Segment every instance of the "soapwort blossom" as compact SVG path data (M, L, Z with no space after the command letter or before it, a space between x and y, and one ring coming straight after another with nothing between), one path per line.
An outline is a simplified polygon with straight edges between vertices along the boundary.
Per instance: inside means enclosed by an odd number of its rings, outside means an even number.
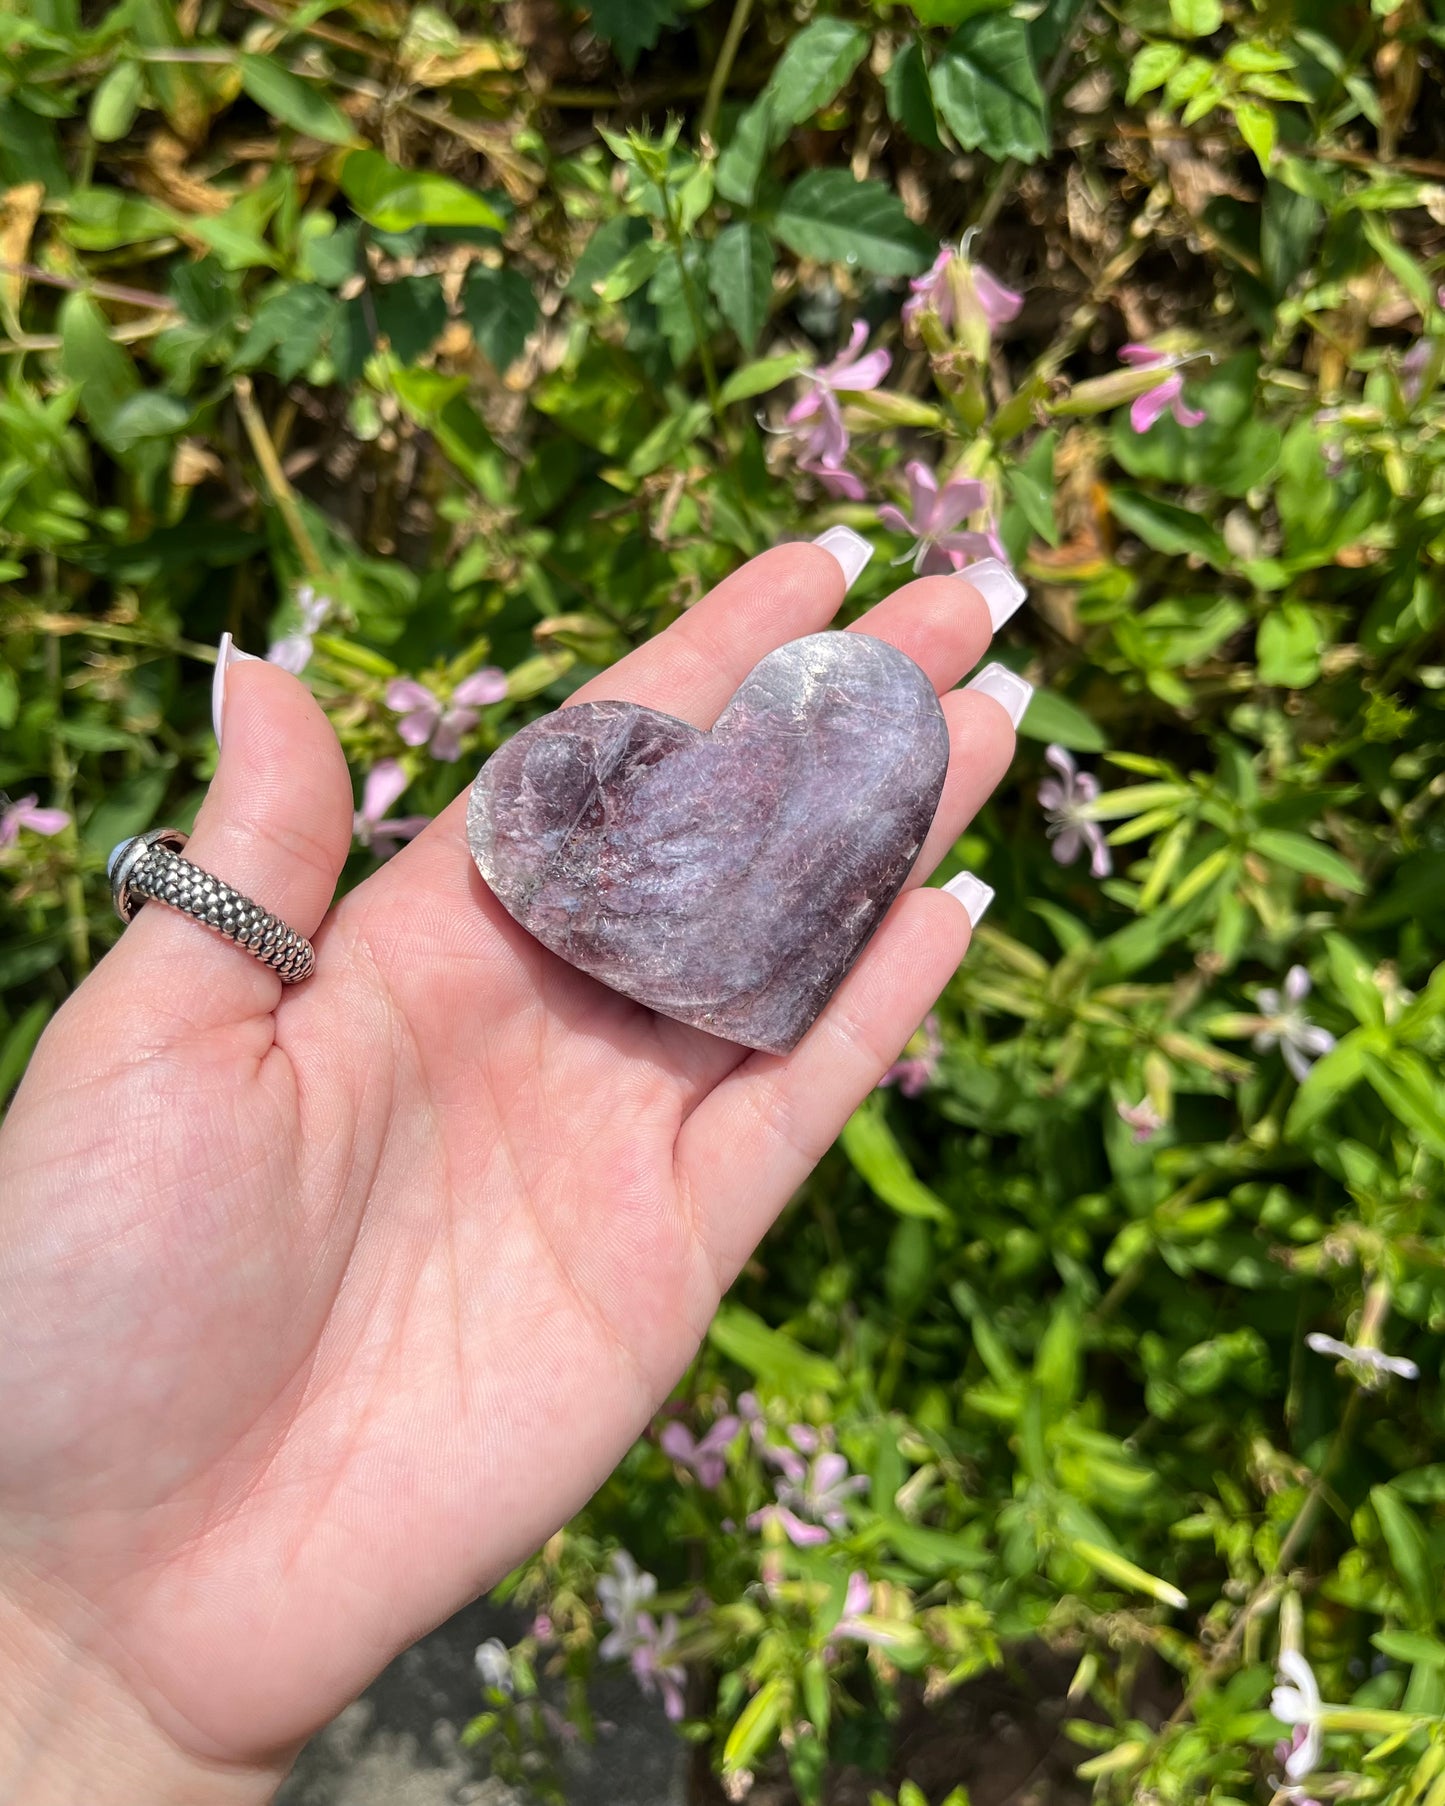
M849 1577L842 1615L827 1638L827 1648L830 1652L840 1642L851 1641L885 1647L900 1641L898 1634L878 1624L864 1621L872 1606L872 1587L865 1572L855 1570Z
M461 681L452 692L450 702L444 702L429 687L414 679L405 677L392 680L385 693L386 706L402 717L397 729L402 741L411 746L427 745L432 758L454 764L461 755L461 737L478 723L480 707L503 700L507 694L508 676L497 667L484 667Z
M1164 1124L1165 1119L1147 1097L1132 1105L1119 1101L1116 1106L1118 1117L1133 1130L1133 1139L1136 1144L1146 1143Z
M1419 1366L1408 1357L1393 1356L1374 1346L1349 1344L1321 1332L1312 1332L1305 1337L1307 1346L1315 1352L1344 1362L1361 1385L1367 1388L1377 1387L1393 1376L1413 1381L1419 1377Z
M0 850L8 847L16 842L22 828L43 836L53 836L69 825L71 818L67 811L38 807L38 797L33 793L12 801L0 793Z
M1079 771L1072 756L1060 745L1050 743L1044 756L1060 775L1057 779L1045 779L1037 792L1048 822L1046 833L1053 842L1053 858L1060 864L1072 864L1087 846L1091 857L1091 874L1100 880L1112 872L1112 858L1101 826L1087 815L1089 807L1101 794L1098 779L1090 773Z
M660 1447L679 1465L689 1469L703 1488L712 1492L719 1486L726 1473L726 1450L739 1429L741 1420L735 1414L721 1417L700 1440L681 1422L674 1420L665 1425L659 1436Z
M872 390L882 382L891 365L891 353L881 348L863 351L870 332L866 320L854 322L847 347L833 360L802 375L809 387L784 416L790 428L808 427L798 467L819 477L834 492L860 500L864 492L861 481L842 467L849 445L849 435L842 418L840 396Z
M1314 1023L1305 1015L1302 1005L1313 986L1307 969L1297 964L1286 974L1281 991L1268 987L1258 989L1256 996L1262 1023L1253 1038L1253 1048L1262 1054L1277 1046L1296 1082L1303 1082L1317 1057L1332 1050L1336 1044L1334 1035Z
M382 858L389 857L403 841L409 840L428 825L430 818L423 815L389 819L383 819L406 788L409 780L400 763L392 759L384 759L371 769L365 782L361 807L354 815L353 837L360 846L369 848Z
M936 1079L943 1044L938 1017L931 1011L922 1026L908 1043L902 1056L892 1065L878 1082L878 1088L886 1088L896 1083L903 1096L916 1097Z
M869 1486L865 1476L851 1475L846 1457L834 1450L818 1453L799 1480L791 1477L786 1469L776 1486L776 1503L756 1512L748 1520L748 1527L755 1529L768 1522L776 1523L797 1548L823 1544L847 1525L846 1500Z
M942 246L930 270L910 281L910 296L901 310L904 327L916 332L921 316L932 312L944 333L956 334L978 358L986 355L989 339L1002 326L1015 320L1022 308L1024 295L1007 287L986 265L970 261L968 253L975 232L970 229L957 249L950 245Z
M660 1627L647 1611L638 1615L638 1639L630 1653L630 1664L641 1691L648 1696L660 1691L666 1717L673 1722L681 1720L685 1712L685 1669L675 1656L679 1620L674 1613L665 1614Z
M1321 1721L1325 1708L1316 1678L1306 1657L1299 1650L1282 1650L1278 1657L1279 1678L1270 1701L1270 1714L1294 1731L1288 1752L1283 1758L1286 1774L1291 1782L1297 1782L1317 1768L1323 1751L1323 1731Z
M1146 369L1159 369L1162 381L1136 398L1130 409L1130 424L1136 434L1146 433L1167 409L1181 427L1190 428L1203 423L1207 416L1204 411L1189 407L1183 400L1182 366L1205 353L1166 353L1141 344L1131 343L1121 347L1120 359L1125 365Z
M300 629L271 644L266 655L266 660L297 676L304 672L313 654L313 637L320 630L333 606L332 598L317 593L311 584L302 584L296 592L296 604L301 617Z
M611 1573L598 1578L596 1592L603 1616L610 1628L598 1649L599 1657L608 1660L630 1655L642 1634L640 1623L645 1603L655 1595L657 1588L656 1576L640 1569L629 1552L619 1549L612 1556Z
M513 1691L513 1679L509 1653L505 1645L499 1639L491 1638L482 1643L476 1650L474 1656L475 1666L485 1687L510 1695Z
M879 520L893 531L913 536L914 544L896 563L910 562L915 575L951 574L973 561L996 554L996 544L987 533L963 528L962 523L987 505L988 488L976 479L954 476L940 490L935 472L919 460L909 462L905 472L909 487L909 513L890 503L879 508Z

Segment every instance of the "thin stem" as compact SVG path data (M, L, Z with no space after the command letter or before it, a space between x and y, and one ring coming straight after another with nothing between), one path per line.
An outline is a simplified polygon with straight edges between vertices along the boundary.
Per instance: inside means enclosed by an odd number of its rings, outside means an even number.
M286 524L308 576L317 579L325 575L325 567L304 524L295 494L285 474L264 420L256 404L250 377L237 376L234 387L236 403L269 491Z
M160 294L103 281L89 281L63 276L27 262L15 263L0 261L0 275L20 276L31 282L63 290L89 294L97 298L172 313L180 311L174 302Z
M699 126L700 137L709 138L713 136L725 91L752 7L753 0L735 0L734 8L708 88Z

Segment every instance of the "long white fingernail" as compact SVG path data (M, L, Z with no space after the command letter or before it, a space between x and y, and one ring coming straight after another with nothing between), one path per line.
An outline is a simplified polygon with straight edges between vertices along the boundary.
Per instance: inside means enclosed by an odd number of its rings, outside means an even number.
M967 566L957 574L983 595L994 631L998 631L1012 616L1027 598L1027 589L1015 574L999 559L990 557Z
M1017 729L1034 693L1034 687L1026 680L1000 663L992 663L983 669L966 685L966 689L987 695L1003 707L1013 726Z
M212 696L212 710L213 728L218 747L221 743L224 711L227 671L236 662L247 661L260 662L256 656L242 651L234 645L231 634L227 632L222 634L219 644L213 679Z
M830 552L841 566L845 579L845 592L850 589L873 555L874 548L863 536L848 527L840 525L828 528L812 542Z
M994 890L971 873L966 871L958 874L940 888L959 901L968 917L972 927L976 927L991 903L995 895Z

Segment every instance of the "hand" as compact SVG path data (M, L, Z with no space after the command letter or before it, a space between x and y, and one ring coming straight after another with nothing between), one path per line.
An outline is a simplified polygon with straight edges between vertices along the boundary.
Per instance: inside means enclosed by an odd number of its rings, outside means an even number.
M20 1784L49 1771L32 1715L75 1674L76 1711L115 1716L118 1740L154 1739L156 1772L194 1764L220 1797L265 1797L297 1746L400 1650L508 1570L581 1506L645 1426L695 1352L722 1293L780 1209L911 1035L964 954L970 921L952 896L920 886L1006 770L1014 743L1006 710L983 692L952 689L986 650L991 628L983 597L959 577L912 581L858 624L913 656L945 695L953 755L941 805L912 879L828 1009L788 1058L750 1053L642 1009L565 966L515 925L478 878L464 839L465 798L327 913L352 832L352 784L330 724L303 685L266 662L233 663L225 681L224 748L189 856L317 938L317 975L292 991L234 947L164 907L148 906L47 1030L0 1137L0 1387L5 1419L0 1495L0 1655L18 1726L0 1750L0 1795L61 1798ZM630 699L708 727L751 667L773 647L827 626L845 593L840 563L820 546L790 545L761 556L577 697Z

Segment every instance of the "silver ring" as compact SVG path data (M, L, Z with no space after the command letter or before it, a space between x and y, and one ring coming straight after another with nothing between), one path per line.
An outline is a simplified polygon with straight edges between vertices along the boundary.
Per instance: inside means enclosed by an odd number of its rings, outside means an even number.
M189 837L173 828L158 828L120 843L112 852L107 867L116 914L128 925L144 902L155 901L184 914L230 940L276 972L284 984L296 984L309 977L315 969L316 955L312 943L271 913L181 856Z

